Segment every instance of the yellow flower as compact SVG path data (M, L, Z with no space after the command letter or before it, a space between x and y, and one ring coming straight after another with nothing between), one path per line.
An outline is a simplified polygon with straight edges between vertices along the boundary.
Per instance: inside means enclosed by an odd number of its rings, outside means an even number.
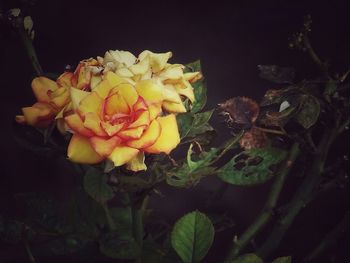
M38 77L33 80L31 85L34 94L37 100L35 104L29 107L22 108L23 115L16 116L17 122L37 127L46 127L53 121L57 114L69 101L69 92L67 88L59 85L59 84L45 77Z
M32 89L37 101L33 106L22 108L23 115L16 116L17 122L43 128L47 127L55 118L58 119L58 127L61 132L65 131L65 127L63 125L62 118L67 111L71 110L70 88L75 88L81 90L90 90L98 84L102 80L101 73L103 69L98 63L97 60L89 59L80 62L73 74L70 72L65 72L54 81L45 77L38 77L33 79L32 84Z
M144 159L144 152L151 153L159 153L163 152L169 154L178 144L180 140L175 115L161 116L162 92L158 85L151 80L142 81L134 85L110 71L104 74L102 81L93 88L91 92L71 88L70 92L74 113L65 117L65 122L74 133L68 147L68 158L74 162L90 164L98 163L105 159L111 160L116 167L127 164L127 168L134 171L145 170Z
M162 108L169 112L175 113L186 112L186 109L183 104L183 98L188 98L192 103L194 100L194 92L191 84L201 78L201 73L199 72L184 73L184 66L181 64L169 64L168 61L172 56L172 52L160 53L156 53L146 50L139 54L138 58L129 52L116 50L116 51L109 50L105 55L104 58L98 58L101 64L105 65L105 71L110 71L114 72L119 76L124 78L133 85L141 81L152 80L153 85L158 85L162 92Z

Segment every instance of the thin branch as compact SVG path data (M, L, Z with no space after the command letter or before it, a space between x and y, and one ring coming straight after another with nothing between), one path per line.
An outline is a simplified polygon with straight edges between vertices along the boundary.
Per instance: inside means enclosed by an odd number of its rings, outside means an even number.
M338 133L339 120L337 118L335 128L329 130L325 130L322 139L319 144L313 161L309 171L301 186L298 189L289 205L286 213L279 221L275 226L270 234L267 239L259 249L258 248L257 254L263 258L265 258L278 247L285 234L302 208L305 206L305 203L311 194L313 193L314 189L323 173L325 162L326 161L329 149L336 137Z
M265 132L268 133L280 135L286 135L288 134L284 131L280 130L276 130L265 128L260 127L256 126L255 127L255 128Z
M231 260L237 257L240 253L245 247L262 229L269 221L273 215L273 211L276 205L287 175L288 175L299 153L299 143L295 142L292 146L282 168L279 173L276 177L275 181L271 189L267 200L264 208L261 213L242 235L239 239L235 239L233 242L226 260Z
M29 244L27 240L24 240L24 242L25 248L29 258L30 262L35 263L36 263L36 261L31 251Z

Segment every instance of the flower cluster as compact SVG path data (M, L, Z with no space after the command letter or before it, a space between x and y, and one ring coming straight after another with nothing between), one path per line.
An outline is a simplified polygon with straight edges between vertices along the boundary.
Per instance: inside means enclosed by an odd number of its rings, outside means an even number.
M178 144L180 140L175 114L186 111L183 100L194 101L194 94L191 84L202 77L200 72L184 73L184 66L180 64L171 64L167 62L172 55L171 52L157 54L149 51L143 51L137 58L128 51L108 51L103 58L90 59L80 62L74 72L65 72L55 81L42 77L35 78L32 83L32 88L37 101L33 106L22 108L23 114L15 117L18 122L38 127L46 127L56 118L58 127L61 132L69 131L73 134L68 147L67 155L70 160L78 163L95 164L107 159L111 160L115 166L127 165L127 168L134 171L145 170L144 153L170 153Z

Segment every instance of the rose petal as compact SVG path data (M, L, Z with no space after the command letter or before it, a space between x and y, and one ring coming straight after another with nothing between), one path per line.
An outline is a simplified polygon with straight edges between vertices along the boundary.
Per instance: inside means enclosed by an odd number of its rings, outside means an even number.
M126 143L128 146L139 149L143 148L148 147L154 144L154 143L158 138L160 134L161 131L161 127L158 121L157 120L153 120L149 126L144 132L140 138L135 140L131 140Z
M74 88L70 88L70 95L72 103L72 106L74 110L77 110L81 101L87 96L91 93L89 92L84 91Z
M139 152L135 157L128 162L127 161L126 167L127 169L135 172L145 170L147 169L147 167L144 162L145 158L144 154L143 152Z
M142 96L145 101L149 104L158 103L162 101L163 99L162 92L162 88L161 86L157 84L155 80L142 80L136 84L136 89L139 95Z
M90 130L85 127L83 122L81 118L78 114L74 113L74 114L67 116L64 118L66 123L69 127L71 129L75 132L76 132L84 136L89 137L96 135Z
M125 140L136 139L140 138L142 135L145 128L145 126L142 126L134 128L124 130L119 132L118 135L120 137Z
M116 146L120 144L121 140L121 139L116 136L106 139L100 137L94 136L95 137L91 137L90 140L92 146L97 153L102 156L106 157L110 155Z
M124 128L125 124L126 123L113 124L115 125L113 125L108 122L101 122L101 125L104 130L108 135L109 136L113 136L123 128Z
M104 158L97 153L93 148L90 143L88 138L75 134L74 134L71 139L69 144L68 149L67 155L69 160L73 162L88 164L95 164L101 162Z
M132 159L138 154L139 150L137 149L125 146L117 146L109 156L108 159L109 159L113 162L115 166L120 166L128 162Z
M45 77L36 77L38 78L34 78L31 85L32 87L33 92L38 102L49 102L50 99L48 93L50 91L55 91L58 87L55 81L53 81Z
M102 107L103 99L95 92L91 92L90 94L81 100L78 109L78 111L83 117L86 113L91 112L92 112L96 113L100 115L102 112Z
M111 94L116 93L118 93L123 96L123 97L128 104L130 108L138 101L138 94L134 87L131 84L127 83L121 83L114 88L112 89Z
M180 140L176 118L174 114L172 114L162 117L158 117L157 120L161 126L161 130L160 134L158 138L153 145L144 149L146 152L153 153L159 153L163 152L167 154L168 154L179 144Z
M124 98L120 93L114 93L114 94L108 97L105 101L104 109L104 113L108 115L108 116L112 116L115 114L128 114L130 113L130 109L128 104Z
M140 111L136 113L136 117L134 122L129 125L128 128L133 128L141 126L148 126L150 122L150 115L148 111L147 110L145 111Z
M162 105L163 109L171 113L181 113L186 112L186 108L184 106L182 102L181 103L177 103L164 101Z
M73 73L71 72L65 72L59 76L56 81L56 82L59 85L57 86L66 87L68 88L73 86L72 85L71 79L73 75Z
M101 125L101 121L97 113L93 112L90 112L85 114L84 126L88 129L92 131L98 136L106 136L108 135L102 127Z

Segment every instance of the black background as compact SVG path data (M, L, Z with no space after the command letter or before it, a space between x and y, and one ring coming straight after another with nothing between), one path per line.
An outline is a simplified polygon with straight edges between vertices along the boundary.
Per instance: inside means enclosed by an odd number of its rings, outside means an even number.
M280 1L259 4L248 1L241 4L217 1L194 1L190 2L172 1L155 2L151 1L38 1L31 11L36 35L34 43L43 69L47 72L62 72L66 64L75 65L82 59L102 55L109 49L129 50L136 55L146 48L155 52L173 51L172 63L187 63L200 58L208 86L208 109L233 96L248 96L259 100L267 89L280 87L258 78L257 64L273 64L296 67L298 80L316 75L317 69L307 55L301 52L288 49L288 38L301 27L304 15L311 14L313 19L312 43L320 56L327 59L341 71L349 68L350 54L350 22L346 5L332 0L324 3L304 1L292 3ZM14 116L19 113L21 107L30 105L35 101L29 85L34 73L18 38L5 33L1 37L0 89L1 107L1 149L0 214L18 215L19 211L14 203L13 193L22 192L47 192L63 200L72 187L74 172L62 159L54 160L33 154L17 145L12 136L12 124ZM296 262L324 236L340 219L349 203L349 192L339 189L323 197L300 214L296 220L276 255L294 255ZM269 187L268 183L260 186L248 188L230 186L220 203L213 210L227 213L234 218L237 226L218 235L206 262L221 262L232 234L243 230L260 211ZM161 190L164 196L152 198L150 205L157 216L165 218L171 223L185 213L197 209L203 210L206 197L220 185L216 178L205 178L196 188L185 190L162 186ZM349 262L349 237L341 240L320 262ZM0 252L0 262L27 262L22 247L4 247ZM219 134L218 142L229 136L228 130L216 118L213 123ZM296 177L291 179L282 196L286 201L301 178ZM349 142L341 141L335 153L347 154ZM16 2L9 0L2 3L3 9L16 7Z

